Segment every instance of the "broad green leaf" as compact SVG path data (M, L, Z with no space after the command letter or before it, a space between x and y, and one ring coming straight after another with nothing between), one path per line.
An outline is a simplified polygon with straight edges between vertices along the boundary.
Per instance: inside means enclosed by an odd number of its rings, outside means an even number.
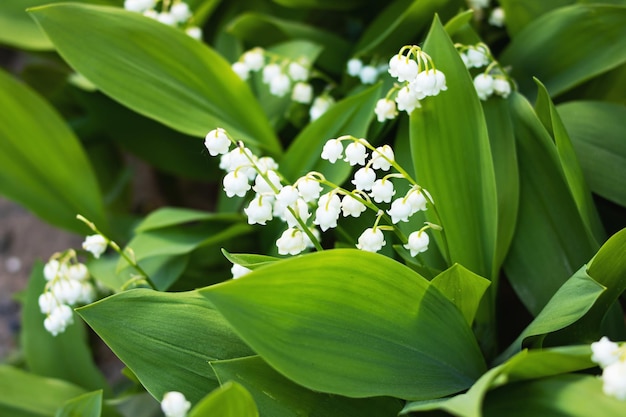
M281 173L287 178L293 181L311 171L322 172L331 181L340 184L347 178L352 169L348 163L331 164L320 157L324 145L328 140L348 133L356 137L365 137L367 129L374 115L373 111L380 96L380 83L356 95L348 97L332 106L329 110L318 119L306 126L294 140L285 153L280 163Z
M569 374L504 386L488 394L485 402L484 417L496 417L503 416L512 417L545 416L592 417L620 416L626 414L626 403L602 393L602 379L591 375Z
M487 124L496 182L498 211L497 228L496 266L500 268L508 252L515 230L519 205L519 174L514 129L511 117L508 101L494 97L481 102Z
M203 137L210 129L221 126L237 137L246 137L273 154L281 154L280 145L262 111L246 84L230 69L230 65L218 54L204 44L189 37L181 31L135 13L123 9L70 4L61 4L32 9L32 14L65 60L106 94L132 109L186 134ZM66 31L69 25L73 31Z
M328 0L272 0L275 2L286 7L301 8L309 8L327 10L351 10L361 5L361 0L346 0L342 1Z
M611 237L600 249L588 265L587 272L591 278L606 288L586 315L580 320L565 330L569 334L560 336L568 337L576 342L585 341L590 342L598 340L603 335L598 325L608 313L610 308L626 290L626 228ZM618 317L624 317L622 312ZM625 327L622 321L621 328Z
M401 406L400 400L387 397L359 399L354 399L315 392L298 385L281 375L258 356L211 362L211 365L220 381L227 381L232 380L240 383L250 391L263 416L282 417L308 416L313 417L389 417L396 416Z
M88 390L104 389L107 396L111 394L108 384L93 359L84 324L78 317L74 317L74 324L68 326L63 333L53 336L44 328L43 322L46 317L40 310L38 300L39 296L43 293L46 281L43 275L43 266L41 262L36 262L30 277L22 310L22 321L21 344L25 359L29 369L32 373L47 377L61 379L74 384Z
M509 35L514 38L525 26L549 12L558 8L574 4L577 0L553 0L549 1L537 0L500 0L501 6L504 10L506 18L506 23L505 27Z
M484 363L475 338L460 312L428 281L403 265L384 256L351 249L338 249L315 253L274 263L254 271L239 279L205 288L200 293L212 301L241 337L273 367L293 381L309 389L353 397L363 397L387 395L403 398L420 399L440 397L469 387L484 370Z
M544 335L562 329L574 323L586 314L598 299L606 288L597 282L586 273L586 267L584 266L562 285L537 316L522 332L518 337L500 357L500 360L511 356L522 349L522 345L537 344L541 346Z
M62 380L48 378L32 374L16 368L0 364L0 415L15 417L54 417L56 410L69 400L85 392L85 390Z
M586 101L584 102L570 102L557 106L558 112L570 136L584 175L592 191L601 196L622 206L626 207L626 187L624 187L624 178L626 178L626 141L624 140L623 123L626 118L626 107L622 105L599 102Z
M318 62L322 68L335 72L341 72L349 56L350 44L343 38L330 32L292 20L281 19L273 16L256 13L244 13L231 22L227 28L228 32L239 38L257 46L268 47L287 40L307 40L323 47Z
M588 4L559 8L534 20L515 36L500 57L501 64L512 66L511 75L515 78L521 92L531 99L535 97L535 86L531 77L539 78L545 85L550 95L554 97L602 73L610 70L626 62L626 7L622 6Z
M100 417L102 410L102 391L94 391L84 394L83 394L66 402L62 408L57 411L55 417Z
M354 48L354 55L356 56L380 53L389 58L405 44L412 42L422 33L426 32L434 14L437 13L441 19L446 20L454 15L461 6L462 2L455 0L395 0L379 13L365 31Z
M538 350L524 350L520 352L506 362L488 371L466 392L450 398L431 401L421 401L407 403L401 414L412 412L442 409L460 417L481 417L483 401L485 396L489 390L513 382L547 377L585 369L596 366L591 360L591 351L588 345Z
M53 50L53 46L46 36L27 13L26 8L72 0L3 0L0 6L0 42L16 48L32 50ZM79 0L83 3L106 4L119 4L119 1L111 0Z
M221 315L202 297L195 292L179 293L161 293L148 290L136 289L117 294L77 310L80 316L86 321L111 349L134 373L148 391L156 398L161 398L166 391L176 390L181 392L194 404L219 385L208 363L209 360L227 359L252 355L252 351L236 336Z
M97 223L103 230L107 229L102 198L97 181L80 142L53 108L28 87L18 82L5 72L0 70L0 106L3 110L0 114L0 193L20 203L43 219L57 226L77 232L84 232L86 228L74 217L79 213Z
M427 212L428 221L442 225L445 241L437 239L440 248L450 264L455 262L482 276L492 279L495 275L495 258L497 231L497 218L496 183L487 129L482 108L471 79L457 51L438 20L436 18L424 45L424 50L431 55L437 69L445 73L448 89L435 97L429 97L423 100L422 108L411 113L410 128L411 150L415 166L418 183L429 191L435 203L435 209Z
M463 315L470 327L473 321L480 302L487 289L491 283L486 279L477 275L458 264L454 264L453 266L436 276L431 282L439 291L455 305Z
M546 129L551 135L554 140L566 181L576 204L582 220L587 228L591 236L599 242L605 239L604 232L601 222L595 207L588 187L584 179L581 167L571 141L560 117L545 87L539 80L535 80L538 86L539 91L535 109L536 113Z
M149 214L135 229L135 233L146 232L151 230L180 225L187 223L207 221L225 222L225 223L243 220L243 215L220 213L219 214L203 211L184 208L170 207L163 207Z
M236 382L227 382L209 394L198 403L189 413L189 417L258 417L259 413L253 398L250 394L243 386Z
M521 95L514 93L510 96L511 115L515 130L520 177L520 206L517 219L517 228L504 266L507 277L523 303L533 315L537 315L560 286L575 272L594 255L597 249L596 244L592 242L583 224L572 196L569 191L554 143L529 104Z

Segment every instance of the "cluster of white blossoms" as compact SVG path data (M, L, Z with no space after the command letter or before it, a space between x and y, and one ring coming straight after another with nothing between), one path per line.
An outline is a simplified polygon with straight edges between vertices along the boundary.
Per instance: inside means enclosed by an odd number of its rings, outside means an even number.
M388 68L387 64L383 65L365 64L361 59L357 58L351 58L347 63L346 70L348 75L359 78L362 84L374 84L378 79L381 74L387 72Z
M611 341L606 337L602 337L599 341L591 344L592 354L592 360L602 368L603 392L607 395L614 397L620 400L626 400L626 344L619 345Z
M406 111L408 115L415 109L421 107L420 100L430 96L436 96L442 91L447 90L445 74L436 69L431 57L415 45L401 47L399 52L389 60L388 72L392 77L396 78L398 82L387 94L385 98L378 100L375 109L378 121L382 122L388 119L394 119L400 111Z
M170 2L169 0L124 0L124 8L130 11L140 13L167 25L180 28L186 32L191 37L198 40L202 39L202 29L192 24L192 19L193 15L187 3L180 0L174 0ZM157 7L160 2L160 7Z
M205 139L205 145L211 156L221 155L220 166L226 173L223 182L223 189L228 197L245 197L250 189L256 194L244 209L249 224L264 224L274 219L279 219L288 225L276 242L279 254L297 255L308 248L321 249L319 228L322 232L336 227L339 217L358 217L369 208L377 214L374 226L366 229L358 239L357 248L368 251L377 252L386 244L382 231L390 230L396 232L413 257L428 248L429 238L425 230L437 226L429 224L405 237L394 225L400 222L408 222L412 215L427 208L427 204L433 200L395 161L392 148L387 145L375 148L364 139L347 136L327 140L320 157L334 164L341 159L353 166L360 166L351 181L355 188L352 192L329 181L319 172L310 172L296 180L293 184L286 184L278 169L278 164L270 157L256 157L242 142L233 140L224 129L218 128L209 132ZM405 195L394 199L396 191L391 178L408 180L412 186ZM249 271L235 264L232 270L233 276L237 277ZM397 171L378 177L378 173L388 171L393 167ZM387 210L380 209L380 203L390 204ZM344 149L344 142L350 143ZM383 218L386 224L379 224Z
M177 391L170 391L165 393L161 402L161 408L165 416L166 417L185 417L187 413L191 407L191 404L186 398L183 394Z
M335 101L326 93L314 98L314 87L309 81L311 77L311 64L305 56L296 60L292 60L272 54L260 47L256 47L247 51L235 62L231 66L234 72L243 80L248 80L252 72L261 72L262 82L268 86L270 94L279 97L283 97L289 94L292 101L307 105L312 103L309 114L311 120L317 120Z
M486 69L474 77L473 81L478 97L482 100L486 100L494 94L506 99L512 91L510 80L498 63L493 57L487 45L480 43L475 45L465 45L457 44L456 46L465 65L469 69L486 67Z
M80 304L87 304L93 302L96 296L96 288L91 280L87 267L83 264L77 261L75 253L72 249L64 253L55 254L45 265L43 271L46 282L43 293L39 297L38 302L41 312L46 315L43 326L54 336L63 333L68 326L73 323L73 313L72 306Z

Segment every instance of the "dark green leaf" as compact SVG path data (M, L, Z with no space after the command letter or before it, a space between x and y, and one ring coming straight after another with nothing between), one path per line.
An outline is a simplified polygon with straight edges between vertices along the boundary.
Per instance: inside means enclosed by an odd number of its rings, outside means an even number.
M251 395L243 386L236 382L227 382L209 394L198 403L189 413L189 417L258 417L259 415L255 402Z
M389 395L404 398L435 398L467 388L484 371L484 363L473 334L460 312L425 279L401 264L381 255L350 249L339 249L315 253L274 263L254 271L239 279L208 287L200 292L214 303L245 341L273 367L297 383L313 390L355 397Z
M206 300L195 292L181 293L162 293L138 289L120 293L82 308L77 311L114 352L135 374L148 391L156 398L161 398L166 391L176 390L182 392L191 401L195 403L219 385L208 363L209 360L227 359L252 355L252 351L236 336L223 318Z
M103 230L107 229L102 198L99 187L89 162L78 140L53 108L28 87L18 82L5 72L0 70L0 122L0 192L22 204L46 221L69 230L84 232L85 228L76 218L76 214L81 214L93 221Z

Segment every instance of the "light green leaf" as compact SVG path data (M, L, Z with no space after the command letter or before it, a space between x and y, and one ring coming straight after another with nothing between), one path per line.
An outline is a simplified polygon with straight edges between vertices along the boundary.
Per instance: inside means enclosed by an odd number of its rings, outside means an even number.
M216 378L208 363L209 360L227 359L252 355L252 351L236 336L223 318L206 300L195 292L179 293L161 293L148 290L138 289L117 294L77 310L80 316L86 321L111 349L134 373L148 391L156 398L161 398L166 391L176 390L181 392L191 401L195 403L218 385Z
M85 392L83 389L62 380L42 377L5 365L0 365L0 415L15 417L54 417L56 410L69 400Z
M537 315L560 286L576 271L593 256L597 249L596 244L591 241L578 212L576 205L566 183L554 143L529 104L521 95L514 93L510 96L511 115L514 124L520 173L520 206L518 214L516 231L504 266L507 277L521 300L533 315Z
M224 213L214 213L203 211L184 208L172 207L163 207L150 213L135 229L136 233L146 232L152 230L181 225L187 223L207 221L223 222L226 223L244 220L243 215Z
M395 0L379 13L365 31L354 48L354 55L356 56L379 53L384 55L388 59L399 50L401 46L418 38L420 34L425 32L435 13L439 15L441 19L446 20L455 15L461 6L462 2L454 0Z
M502 64L512 66L511 74L519 85L520 91L532 100L535 96L535 86L531 77L539 78L545 85L550 95L554 97L600 74L610 70L626 62L626 7L594 4L586 4L560 8L535 19L514 37L500 57ZM600 26L603 31L597 31Z
M450 264L457 262L475 273L490 279L496 275L495 260L497 229L497 219L496 184L488 134L483 112L470 77L457 51L439 22L436 18L424 45L424 50L431 55L437 69L445 73L448 89L435 97L429 97L423 100L422 108L411 113L410 128L411 149L418 183L429 191L433 198L436 210L427 210L428 220L443 227L444 242L436 233L437 243Z
M626 414L626 403L602 393L602 379L590 375L568 374L516 384L508 385L493 391L486 397L484 412L484 417L497 417L505 415L509 417L548 416L593 417L620 416Z
M433 398L453 393L468 387L484 370L484 362L473 334L460 312L425 279L401 264L381 255L350 249L339 249L315 253L274 263L254 271L239 279L205 288L200 292L212 301L246 342L273 367L297 383L310 389L354 397L389 395L401 398Z
M280 260L280 258L265 255L251 254L232 254L228 252L224 249L221 250L223 254L230 262L246 267L250 269L255 269Z
M566 6L574 4L577 0L553 0L549 1L539 0L500 0L500 5L504 10L506 18L506 29L509 35L513 38L526 26L550 11Z
M46 330L43 324L46 315L42 314L39 307L38 298L43 293L46 281L43 275L43 266L41 262L37 262L34 266L30 277L22 310L22 322L21 345L28 368L32 373L47 377L61 379L89 390L105 389L105 395L110 395L111 391L104 377L94 361L83 322L78 317L74 317L75 323L68 326L63 333L53 336Z
M209 394L198 403L189 413L189 417L258 417L259 415L255 402L251 395L243 386L236 382L227 382Z
M540 81L535 79L539 90L535 111L547 130L551 135L555 143L561 166L568 186L576 204L582 220L592 238L599 242L605 239L603 227L593 202L590 191L585 182L579 162L571 141L558 113L545 87Z
M556 107L571 138L583 172L591 190L595 193L609 200L626 207L626 188L623 183L626 176L626 141L624 140L623 123L626 118L626 107L622 105L592 101L578 102L572 101Z
M439 291L455 305L463 315L470 327L473 321L480 302L490 284L490 281L468 270L461 265L456 264L435 277L431 282Z
M374 115L373 111L380 96L380 83L356 95L348 97L332 106L329 110L318 119L306 126L294 140L280 162L281 173L287 178L294 181L299 177L311 171L322 172L331 181L341 184L348 176L352 169L348 164L339 163L334 165L320 158L321 152L327 140L348 133L356 137L365 137L367 129Z
M3 110L0 114L0 193L22 204L43 219L57 226L77 232L84 232L86 228L74 217L79 213L87 217L105 231L107 227L102 199L98 184L88 159L77 138L54 109L28 87L18 82L5 72L0 69L0 106Z
M221 381L233 380L239 382L249 390L258 405L261 415L275 417L291 417L300 416L323 417L389 417L396 416L401 406L401 401L388 397L355 399L315 392L302 387L289 380L280 374L259 357L255 356L246 358L211 362L212 367Z
M540 346L545 335L562 329L574 323L586 314L598 299L606 288L591 278L586 272L584 266L562 285L537 316L522 332L518 337L499 358L500 361L521 350L522 346L534 343Z
M248 87L230 68L229 63L213 50L178 30L138 14L121 9L71 4L61 4L32 9L31 12L65 60L106 94L137 112L187 134L203 137L211 129L221 126L237 137L244 137L275 155L281 152L280 145L261 109Z
M102 390L98 391L95 391L83 394L66 402L64 406L56 412L55 417L100 417L102 410Z
M424 401L407 403L401 414L412 412L442 409L460 417L481 417L484 398L489 390L513 382L547 377L585 369L596 366L591 360L591 353L589 345L582 346L571 346L559 348L538 350L525 350L519 353L504 363L486 372L467 392L450 398L432 401Z

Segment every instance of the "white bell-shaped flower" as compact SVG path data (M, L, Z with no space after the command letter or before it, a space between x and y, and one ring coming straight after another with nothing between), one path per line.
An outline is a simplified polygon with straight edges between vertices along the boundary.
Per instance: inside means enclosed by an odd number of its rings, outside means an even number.
M315 215L314 224L319 225L322 231L326 231L327 229L337 227L337 220L339 216L341 208L341 201L338 195L334 193L328 193L321 196L319 200Z
M291 97L292 100L299 103L307 104L311 102L313 95L313 88L310 84L303 82L297 82L294 86Z
M388 72L393 78L397 78L398 76L398 67L400 62L406 58L405 56L398 54L397 54L390 58L388 65Z
M160 12L157 17L157 21L158 21L169 26L174 26L178 23L176 19L171 13L167 12Z
M289 228L283 232L281 236L276 242L279 254L284 255L288 254L292 255L296 255L304 251L307 247L307 242L302 231L298 229L293 228Z
M434 69L430 69L425 71L420 72L415 79L413 87L415 91L419 92L425 96L436 96L439 92L447 90L445 74L438 70Z
M56 306L44 321L44 326L48 332L55 336L65 331L68 325L73 324L73 313L71 308L66 305L63 304Z
M359 75L360 72L363 67L363 63L360 59L356 58L351 58L347 63L347 73L351 76L355 77Z
M375 107L374 111L377 117L378 122L383 122L386 120L391 120L395 118L397 114L396 107L396 103L392 100L384 98L378 100Z
M408 115L416 108L420 108L421 106L420 100L417 93L411 88L411 83L401 88L398 92L395 99L396 104L399 111L406 111Z
M43 270L44 276L47 281L49 281L53 280L60 274L61 264L58 260L54 259L52 259L45 264Z
M156 0L124 0L124 9L134 12L141 13L145 12L145 11L153 8L156 4Z
M59 304L59 302L51 291L46 291L39 296L38 301L39 306L42 313L47 314L51 313Z
M345 195L341 201L341 208L343 216L346 217L351 216L357 218L367 209L365 205L360 201L356 199L350 195Z
M493 89L496 94L504 98L506 98L510 95L511 91L511 87L510 83L503 77L499 77L497 76L495 77L494 78L493 85Z
M231 269L232 278L235 279L239 278L244 275L248 274L252 270L248 268L238 264L234 263Z
M291 62L289 65L287 70L290 78L294 81L304 81L308 79L309 75L309 71L307 67L298 62Z
M248 205L244 210L244 211L248 218L248 224L259 224L264 225L273 218L273 212L272 199L268 196L263 196L257 195Z
M466 52L466 57L467 61L466 66L469 68L479 68L488 65L490 61L489 57L486 51L483 46L478 46L476 47L470 46Z
M95 258L99 258L101 255L106 250L108 243L105 237L99 234L94 234L96 235L87 236L82 244L83 249L88 251L88 252L92 253Z
M494 90L494 79L490 74L481 73L475 77L473 81L478 97L482 100L487 100L487 98L493 94Z
M392 148L388 145L384 145L376 148L375 152L372 153L372 168L387 171L391 168L391 164L394 160L394 153Z
M69 280L84 281L89 278L89 272L86 266L81 263L76 263L78 264L70 265L67 269L67 276Z
M262 79L263 83L268 84L276 77L281 74L282 74L282 70L280 66L278 64L272 63L274 64L269 64L264 67L263 70L262 75Z
M416 61L405 57L397 62L396 68L397 74L397 78L399 82L412 81L415 79L418 73L418 66Z
M255 163L260 172L265 173L269 171L277 171L279 167L278 163L271 157L267 156L263 156L265 157L258 158Z
M410 202L404 198L400 198L393 201L390 208L387 212L392 218L392 223L395 224L401 221L403 222L407 222L412 213L412 208Z
M597 342L591 343L592 356L591 360L598 364L603 368L604 368L616 362L620 359L620 349L618 344L614 342L610 341L610 339L604 336Z
M251 188L258 194L275 194L274 189L279 190L282 188L282 184L280 182L280 178L278 174L273 170L269 170L264 174L267 180L261 175L257 175L255 179L255 185Z
M346 147L345 152L345 157L344 161L349 163L351 166L358 165L365 165L365 160L368 156L366 147L359 141L353 141Z
M291 81L287 75L281 73L276 76L272 78L269 84L270 93L275 96L282 97L286 95L290 91L291 87Z
M256 47L244 53L242 57L243 61L251 71L258 71L263 67L265 62L264 51L261 47Z
M429 241L429 237L427 233L423 231L415 231L409 235L408 239L408 243L403 246L411 252L411 256L415 256L419 253L426 251L428 248Z
M243 81L248 80L250 70L244 62L239 61L232 63L231 68L240 79L245 80Z
M497 7L492 10L487 22L493 26L499 27L503 27L505 24L506 18L505 14L504 9L500 7Z
M184 23L193 15L187 3L181 1L172 5L169 12L174 18L178 23Z
M321 156L322 159L327 160L331 163L335 163L336 161L342 157L343 151L343 146L340 140L336 139L329 139L325 144L322 151Z
M302 222L306 222L311 215L307 203L303 199L299 198L293 204L289 205L289 208L285 209L283 213L283 220L287 223L288 227L293 228L299 227L300 225L293 213L290 211L293 210ZM288 209L291 208L291 210Z
M94 287L91 283L87 282L80 282L81 288L80 294L77 302L83 304L88 304L93 302L96 298L96 291Z
M161 404L161 408L165 416L166 417L185 417L187 413L191 407L191 403L187 401L185 397L182 393L175 391L171 391L166 393L163 397Z
M194 26L190 26L185 29L185 33L192 38L198 40L202 40L202 34L203 36L202 30L200 27Z
M422 190L414 186L407 194L405 198L406 198L410 205L411 205L412 211L411 215L419 211L424 211L427 209L426 204L427 204L427 200Z
M204 144L208 151L211 156L222 155L228 153L230 148L231 142L227 135L226 131L222 128L218 128L212 130L206 135Z
M368 166L366 166L361 168L355 172L354 179L351 181L355 186L357 190L369 191L376 180L376 173L374 169Z
M620 400L626 400L626 361L622 360L613 363L610 365L604 368L602 375L603 385L603 392L607 395L614 397Z
M359 77L362 83L365 84L371 84L375 83L378 77L378 71L376 67L369 65L367 65L363 67L359 73Z
M305 202L310 202L318 199L321 194L322 188L318 181L312 178L308 177L303 177L297 181L297 189L300 195Z
M371 228L367 228L360 236L356 245L358 249L371 252L378 252L386 243L381 229L377 228L375 229Z
M248 181L249 181L248 176L238 170L229 172L223 179L223 184L224 190L229 198L235 196L244 197L246 193L251 187Z
M376 203L383 203L381 202L389 203L396 192L391 181L386 179L379 179L374 182L370 195Z
M319 96L314 100L312 105L309 111L309 114L311 121L317 120L321 116L328 111L328 110L335 102L333 98L329 96Z

